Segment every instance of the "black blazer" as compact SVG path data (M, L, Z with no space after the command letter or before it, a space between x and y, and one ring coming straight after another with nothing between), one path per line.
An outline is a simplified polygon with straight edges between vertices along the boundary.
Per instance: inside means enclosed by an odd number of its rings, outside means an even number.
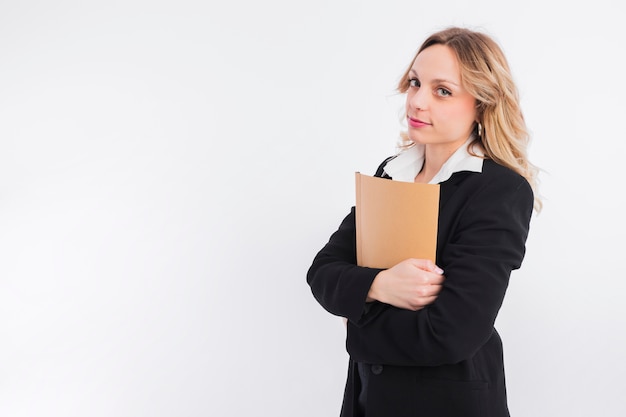
M506 397L501 340L493 325L505 295L511 271L520 267L523 259L534 199L530 185L523 177L491 160L485 160L482 173L460 172L440 184L440 214L438 227L437 264L444 270L445 280L442 290L434 303L416 312L397 308L379 302L365 303L372 281L381 270L356 266L355 211L354 207L315 258L307 274L307 281L317 301L329 312L348 319L346 347L350 357L349 370L341 413L342 417L359 416L357 402L361 387L360 371L367 371L367 417L509 417ZM386 160L379 168L376 175L385 177L382 170Z

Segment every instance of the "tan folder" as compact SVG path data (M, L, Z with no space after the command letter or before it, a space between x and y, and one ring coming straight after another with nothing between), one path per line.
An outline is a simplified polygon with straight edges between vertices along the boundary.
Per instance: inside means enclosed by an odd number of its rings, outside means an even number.
M361 174L356 172L356 231L357 265L375 268L389 268L408 258L429 259L435 263L440 189L438 184L426 184L395 181Z

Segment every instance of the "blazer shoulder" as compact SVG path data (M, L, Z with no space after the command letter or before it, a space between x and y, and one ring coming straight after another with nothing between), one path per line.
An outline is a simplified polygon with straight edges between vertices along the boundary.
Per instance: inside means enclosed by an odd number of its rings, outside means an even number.
M482 173L484 178L489 181L496 181L512 185L516 184L518 186L526 186L531 187L527 180L523 176L509 168L499 164L491 159L486 159L483 165L483 169Z
M465 196L466 203L479 204L485 204L499 200L505 200L512 199L526 202L530 202L534 201L534 194L531 186L527 180L521 175L509 168L499 164L490 159L485 159L481 173L476 172L464 171L454 174L449 181L442 183L442 195L446 194L448 199L453 194L459 197Z
M472 175L472 180L468 180L465 190L470 205L484 208L486 206L504 206L509 207L513 211L520 209L525 213L523 217L530 217L534 203L534 192L529 182L521 175L509 168L499 164L492 160L486 159L483 166L482 174Z

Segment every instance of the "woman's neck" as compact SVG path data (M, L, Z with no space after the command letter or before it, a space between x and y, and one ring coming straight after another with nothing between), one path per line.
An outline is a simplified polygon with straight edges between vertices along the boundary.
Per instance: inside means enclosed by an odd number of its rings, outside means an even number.
M464 141L453 146L444 146L437 144L425 144L424 163L422 168L415 178L415 182L420 183L429 183L432 179L441 169L444 164L465 142Z

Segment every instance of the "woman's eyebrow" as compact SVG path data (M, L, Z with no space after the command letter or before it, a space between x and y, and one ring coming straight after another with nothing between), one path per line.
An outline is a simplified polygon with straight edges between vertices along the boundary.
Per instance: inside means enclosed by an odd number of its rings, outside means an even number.
M448 83L458 87L459 85L459 84L453 81L445 79L436 79L432 80L432 82L433 84Z
M431 80L431 84L437 84L444 83L448 83L458 87L459 85L459 83L446 79L442 78L439 78ZM414 69L411 69L409 72L410 74L415 76L419 78L419 77L417 73Z

